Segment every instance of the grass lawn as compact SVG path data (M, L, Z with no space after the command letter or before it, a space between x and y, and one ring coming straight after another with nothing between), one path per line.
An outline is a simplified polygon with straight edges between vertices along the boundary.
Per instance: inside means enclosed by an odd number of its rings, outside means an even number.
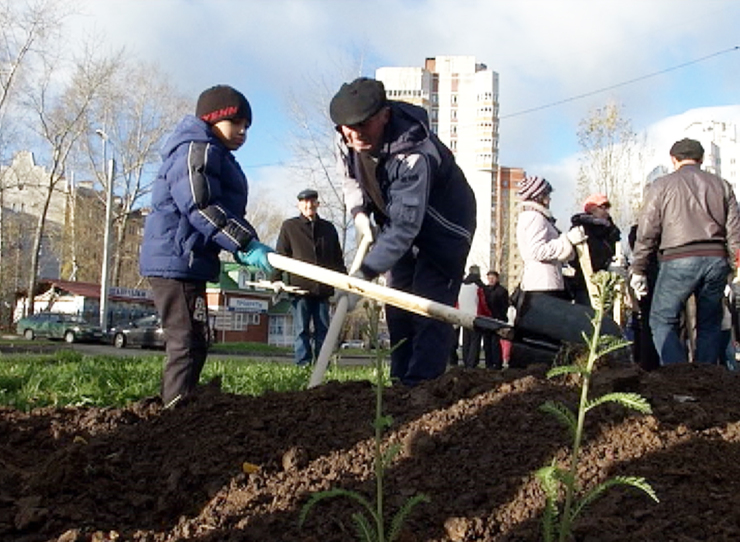
M138 355L132 352L132 357L87 356L71 350L60 350L53 354L18 354L0 355L0 405L26 411L36 407L51 406L61 407L90 405L119 407L142 398L158 394L163 360L163 355ZM305 389L311 374L311 369L298 367L290 363L263 362L256 358L208 359L200 380L205 383L218 375L222 380L222 389L226 392L249 395L259 395L269 391L285 391ZM341 366L331 363L325 378L342 381L353 380L376 380L375 366ZM387 364L383 364L385 380L389 381ZM275 352L261 352L262 356L275 355ZM211 352L225 353L215 348ZM244 349L234 349L240 353Z

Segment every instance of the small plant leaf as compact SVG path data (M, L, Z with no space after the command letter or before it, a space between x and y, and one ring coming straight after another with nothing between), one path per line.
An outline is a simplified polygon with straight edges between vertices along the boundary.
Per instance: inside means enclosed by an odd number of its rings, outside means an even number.
M543 491L548 499L552 499L557 502L558 490L560 482L556 473L559 469L554 465L551 465L542 467L536 471L535 475L541 486Z
M652 412L651 406L645 398L635 393L615 392L613 393L605 394L588 402L586 409L588 411L601 404L608 402L613 402L618 403L628 408L644 413L648 414Z
M549 369L546 375L548 379L557 376L568 374L577 374L581 375L585 373L585 369L576 365L561 365Z
M574 435L577 422L575 414L567 407L561 403L553 401L548 401L540 406L540 410L553 415L567 428L572 436Z
M545 542L553 542L555 539L555 532L557 520L559 512L557 504L558 502L558 493L559 481L556 474L557 466L551 465L539 469L535 474L546 497L545 507L542 518L543 536Z
M613 340L607 341L607 344L598 350L596 357L600 358L611 352L624 348L630 345L630 341L625 341L621 339Z
M388 447L382 457L382 465L385 470L388 466L392 463L393 459L397 456L400 451L402 447L400 443L396 443Z
M400 534L402 525L414 507L421 503L428 503L432 501L426 494L418 494L409 498L393 518L390 526L390 530L388 536L388 542L393 542Z
M326 499L340 497L346 497L353 499L359 503L374 517L374 510L370 503L363 496L358 493L340 488L335 488L325 491L319 492L312 494L307 502L302 508L299 519L299 527L303 525L311 509L319 502Z
M353 513L351 517L354 520L359 540L366 542L378 542L378 536L374 529L366 517L360 513Z
M598 498L606 490L611 487L619 485L625 485L634 487L646 493L652 499L656 502L660 502L655 492L650 484L642 477L616 476L600 484L589 491L581 498L573 512L572 518L575 519L580 512L588 505Z
M392 425L393 419L391 416L379 416L375 419L374 428L377 429L383 430L388 428Z

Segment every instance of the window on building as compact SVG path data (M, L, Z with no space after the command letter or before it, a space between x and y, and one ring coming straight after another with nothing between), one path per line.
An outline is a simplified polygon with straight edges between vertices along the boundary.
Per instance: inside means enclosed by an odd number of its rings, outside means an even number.
M282 336L284 335L286 316L274 316L269 319L269 335L274 336Z
M249 317L252 316L248 313L235 312L233 315L233 330L238 331L247 330L249 323Z

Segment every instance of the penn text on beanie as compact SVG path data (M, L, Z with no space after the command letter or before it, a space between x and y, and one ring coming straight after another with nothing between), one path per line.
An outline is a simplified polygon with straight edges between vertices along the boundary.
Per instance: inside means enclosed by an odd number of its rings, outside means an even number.
M363 77L356 79L350 83L343 84L330 103L330 117L337 126L350 126L358 124L366 120L376 113L387 103L385 89L382 82L374 79Z
M518 190L517 194L521 200L525 201L534 199L541 195L546 193L548 194L553 191L552 185L544 178L536 176L530 176L522 180L518 185Z
M202 92L198 98L195 115L209 124L214 124L222 120L247 119L247 126L251 126L252 120L252 114L250 104L244 95L232 87L225 85L216 85Z

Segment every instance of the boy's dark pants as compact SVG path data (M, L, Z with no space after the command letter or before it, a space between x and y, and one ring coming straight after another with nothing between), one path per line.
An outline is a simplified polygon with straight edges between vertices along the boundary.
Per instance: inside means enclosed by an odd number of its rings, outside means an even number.
M191 394L197 386L201 372L205 363L209 344L208 321L208 314L205 291L206 283L202 281L195 281L150 277L149 281L152 288L155 305L160 315L165 335L167 358L163 373L161 394L164 405L169 406Z

